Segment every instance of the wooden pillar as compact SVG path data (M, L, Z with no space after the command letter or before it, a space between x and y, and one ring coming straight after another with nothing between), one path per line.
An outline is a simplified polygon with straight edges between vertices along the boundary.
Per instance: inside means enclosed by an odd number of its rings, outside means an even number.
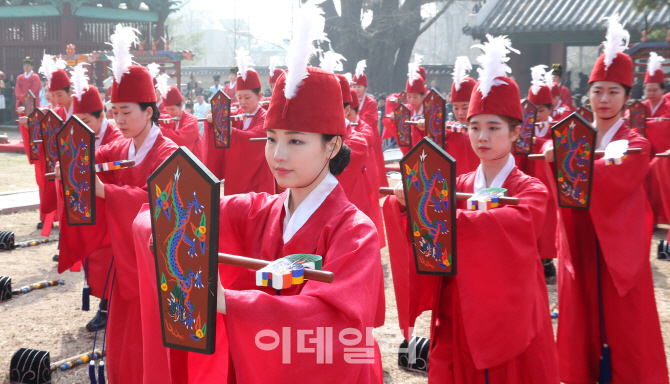
M566 65L566 45L563 43L552 43L550 47L550 61L549 65L553 64L558 63L562 64L565 69Z
M60 19L61 23L61 35L60 54L65 54L67 44L76 44L76 31L75 16L72 15L71 6L70 2L63 2L63 11L62 15Z
M162 42L161 37L166 37L165 34L165 20L163 16L162 12L159 12L158 17L158 21L156 24L156 35L155 37L157 41L157 49L160 50L165 50L165 45L163 41Z

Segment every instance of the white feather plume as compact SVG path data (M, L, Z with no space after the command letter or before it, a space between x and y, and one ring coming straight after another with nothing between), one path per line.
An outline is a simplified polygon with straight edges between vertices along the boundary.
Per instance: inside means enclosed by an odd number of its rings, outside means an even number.
M277 67L281 65L281 61L279 56L272 56L270 59L270 66L269 64L270 75L272 75Z
M240 49L236 50L236 55L237 53L236 59L238 67L238 75L240 75L244 81L246 81L247 75L247 70L253 70L252 65L256 65L252 62L252 58L249 56L249 52L243 48Z
M605 69L607 70L619 52L623 52L627 48L630 38L630 34L619 21L619 14L615 14L612 16L603 18L608 21L608 27L606 35L606 39L603 43L603 52L605 56L604 62L605 64Z
M42 74L46 77L48 85L50 86L53 73L59 69L65 69L67 64L61 57L57 57L44 53L41 65L38 72Z
M551 90L553 87L554 86L552 69L551 68L545 72L543 77L544 81L544 84Z
M351 86L352 80L353 82L353 77L351 73L349 72L348 72L343 75L348 81Z
M467 76L472 67L468 57L466 56L460 56L456 58L454 66L453 78L456 91L460 90L460 88L464 78Z
M534 95L537 95L541 87L541 86L545 84L545 78L547 65L538 65L531 68L531 89Z
M367 68L366 60L362 60L357 63L355 71L355 77L357 78L364 74L365 72L366 66Z
M71 77L71 81L73 86L73 96L76 97L80 102L83 95L89 87L89 78L87 75L87 69L83 66L90 64L82 62L75 66L72 73Z
M314 44L315 41L328 41L324 31L325 25L325 20L320 4L325 0L309 0L302 4L296 13L293 28L293 38L288 49L286 61L288 70L284 92L287 99L295 97L301 84L308 76L307 66L311 58L315 56L318 51Z
M409 63L408 66L408 80L410 85L413 85L413 82L417 79L421 77L420 74L420 70L419 68L421 64L422 59L422 55L416 54L415 55L415 59L414 61Z
M648 61L647 67L647 71L651 77L652 76L653 76L657 70L661 70L661 64L665 61L664 57L660 56L656 53L654 52L650 52L650 55Z
M168 81L170 78L169 74L164 73L159 75L156 78L156 83L157 81L156 87L163 98L166 98L169 90Z
M114 55L111 59L111 65L110 67L117 83L120 83L122 78L125 73L129 73L129 68L133 63L133 57L130 51L132 44L139 44L139 40L138 36L140 33L137 29L129 27L125 27L121 24L117 24L114 32L110 37L110 43L106 43L112 46L112 50Z
M324 52L322 57L320 61L320 67L325 70L331 72L342 71L343 67L342 60L347 60L344 56L335 52L333 50Z
M160 65L154 62L151 63L147 65L147 67L152 78L153 79L157 77L160 73Z
M498 36L494 37L488 34L486 36L488 41L481 44L472 45L472 48L479 48L483 51L483 55L478 56L476 60L481 65L477 70L479 75L478 79L480 83L478 90L480 90L484 99L487 96L493 86L508 84L497 78L501 77L505 77L507 73L511 73L511 68L506 63L509 59L508 55L510 52L521 53L511 46L511 40L504 36Z

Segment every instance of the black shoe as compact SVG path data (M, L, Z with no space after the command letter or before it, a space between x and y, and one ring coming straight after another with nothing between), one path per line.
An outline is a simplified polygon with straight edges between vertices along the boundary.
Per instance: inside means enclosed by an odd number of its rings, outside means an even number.
M44 224L44 223L45 222L41 221L37 224L36 228L38 229L42 229Z
M87 323L86 328L89 332L96 332L96 326L98 330L104 330L107 320L107 312L105 311L98 311L93 319Z
M556 276L556 269L553 263L553 259L543 259L542 261L544 269L545 278L554 277Z
M657 254L657 258L660 260L670 260L670 244L665 240L659 240L658 245Z
M59 255L57 254L55 255L54 255L52 259L54 262L58 262L59 260Z

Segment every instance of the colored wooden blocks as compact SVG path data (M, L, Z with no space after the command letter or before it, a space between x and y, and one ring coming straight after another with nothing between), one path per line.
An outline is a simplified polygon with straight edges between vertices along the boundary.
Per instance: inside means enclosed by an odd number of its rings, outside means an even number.
M309 268L318 270L322 270L322 256L305 254L299 254L297 255L291 255L274 261L256 272L256 285L271 287L278 290L289 288L293 285L298 285L304 283L304 269Z
M499 198L507 195L507 190L503 188L486 188L476 193L471 197L467 201L467 209L472 210L487 211L498 207L500 203Z

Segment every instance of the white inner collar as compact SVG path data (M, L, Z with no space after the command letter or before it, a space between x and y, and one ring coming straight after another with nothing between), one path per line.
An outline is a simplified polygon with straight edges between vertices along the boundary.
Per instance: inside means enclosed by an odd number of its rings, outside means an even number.
M364 93L363 98L359 100L359 112L361 111L364 103L366 99L367 93Z
M663 96L656 106L653 106L651 102L652 101L649 101L649 105L651 112L651 116L648 117L656 117L654 116L658 108L663 104L664 100Z
M98 134L98 138L96 138L95 143L95 149L99 148L108 127L108 119L104 118L99 132Z
M253 119L254 118L245 118L243 121L243 130L245 130L245 131L249 128L250 124ZM260 104L259 104L256 109L253 113L254 115L258 113L259 109L261 108Z
M510 154L507 162L505 165L496 176L492 182L489 188L502 188L502 186L511 172L515 166L515 161L514 157ZM482 170L481 163L476 170L474 185L474 194L482 190L487 188L485 175Z
M66 112L66 122L73 114L73 100L70 105L70 106Z
M612 140L615 135L623 124L624 122L623 118L621 118L606 132L600 144L596 150L604 150L607 146Z
M32 69L30 72L26 73L24 73L24 76L26 79L30 77L33 73Z
M329 171L327 175L324 179L304 200L292 214L289 210L289 203L291 188L287 189L287 193L284 205L285 217L283 221L283 238L284 244L288 243L291 239L302 227L336 187L339 182Z
M233 89L234 90L236 85L236 81L232 83L230 83L229 88L229 89Z
M139 165L144 159L150 150L153 146L160 132L160 129L157 125L153 124L152 125L149 133L136 153L134 141L131 140L128 151L128 160L135 160L135 166Z
M535 136L542 138L544 138L551 126L550 124L553 120L551 116L549 116L547 121L546 122L536 123L535 128ZM546 123L544 124L541 123Z

